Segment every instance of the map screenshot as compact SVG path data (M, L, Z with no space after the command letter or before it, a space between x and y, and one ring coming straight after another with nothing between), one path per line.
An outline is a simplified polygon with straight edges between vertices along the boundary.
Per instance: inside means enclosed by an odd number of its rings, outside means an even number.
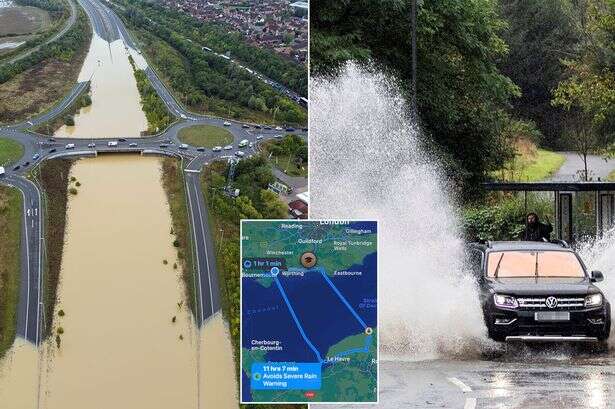
M241 227L241 403L270 402L300 403L305 402L377 402L378 369L377 300L377 221L284 220L243 220Z

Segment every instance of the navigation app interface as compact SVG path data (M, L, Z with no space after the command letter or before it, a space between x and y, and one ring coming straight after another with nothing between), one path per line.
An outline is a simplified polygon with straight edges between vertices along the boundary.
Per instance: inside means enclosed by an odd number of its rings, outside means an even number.
M377 307L377 225L376 221L278 220L243 220L241 238L241 389L242 403L268 402L377 402L378 346Z

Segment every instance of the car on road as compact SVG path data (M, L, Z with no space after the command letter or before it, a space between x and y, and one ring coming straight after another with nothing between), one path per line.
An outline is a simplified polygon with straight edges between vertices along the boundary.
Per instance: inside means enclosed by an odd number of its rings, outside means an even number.
M583 341L606 341L609 336L611 324L610 304L596 284L605 278L599 270L589 272L578 254L563 241L543 242L515 242L488 242L484 244L470 244L468 250L468 258L472 271L476 274L485 324L490 338L496 341L550 342Z
M212 149L213 152L218 152L222 151L222 147L220 146L214 146Z
M38 153L37 153L32 156L32 160L36 161L37 160L40 158L40 154Z
M108 144L109 147L116 147L118 146L118 142L116 141L109 141Z
M51 142L56 142L56 139L54 138L48 138L48 141Z
M180 113L180 117L183 119L187 119L187 116L186 115L182 113L181 115Z
M129 144L129 147L136 147L139 145L135 142L133 142Z
M222 149L227 150L232 150L233 148L233 146L231 145L227 145Z
M256 140L261 140L263 137L263 135L258 135L257 137L256 135Z
M70 144L66 144L65 149L70 150L70 149L74 149L75 148L75 144L73 143L68 143Z
M289 127L287 127L286 130L288 132L294 132L295 130L295 128Z
M183 143L179 145L179 149L186 150L190 147L188 146L190 145Z
M261 129L263 128L259 125L254 125L254 128L257 129Z
M273 137L276 139L280 139L284 136L282 134L278 134Z
M231 123L227 121L226 121L222 124L225 126L231 126Z
M13 167L13 170L16 171L20 169L21 168L20 165L15 165L17 166Z
M276 132L277 131L279 131L284 130L279 126L275 127Z
M238 147L244 147L248 145L249 143L250 142L246 139L241 140L238 144Z
M195 149L199 152L205 152L206 148L205 150L205 147L198 147Z
M121 142L125 142L128 140L125 138L119 138L118 141Z
M96 146L96 144L92 142L93 143L90 143L86 146L89 148L95 148Z
M49 150L49 153L54 153L58 150L55 148L53 148Z
M245 124L244 125L243 123L242 128L247 129L251 128L250 127L249 125Z
M249 145L250 148L252 148L254 144L252 143L254 142L250 142Z
M269 126L265 126L264 129L266 130L270 130L273 129Z
M4 176L5 174L5 168L1 166L0 167L0 177Z
M165 143L163 143L158 146L161 148L168 148L169 145Z
M245 153L242 151L236 151L235 154L237 157L241 157L240 158L245 156Z
M30 165L30 163L31 162L27 161L23 164L23 167L26 167Z
M308 132L308 128L307 127L303 127L305 128L302 128L303 133L304 132Z

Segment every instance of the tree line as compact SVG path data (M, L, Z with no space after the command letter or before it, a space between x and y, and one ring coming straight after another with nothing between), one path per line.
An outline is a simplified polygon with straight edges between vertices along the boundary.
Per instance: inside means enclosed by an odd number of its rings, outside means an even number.
M147 2L139 0L129 3L137 8L149 18L157 23L173 30L201 46L205 46L219 53L230 52L231 56L253 69L293 90L303 96L307 96L307 70L305 66L297 64L285 59L269 49L249 45L241 33L230 30L228 26L217 23L213 23L197 19L182 11L168 8L157 3Z
M131 5L120 11L130 26L137 29L137 33L149 44L147 51L157 68L161 70L173 89L183 97L182 102L191 107L198 109L203 106L208 110L224 116L228 115L239 118L243 116L241 110L236 109L235 105L254 111L280 122L300 124L307 122L307 113L291 100L277 92L228 60L213 54L204 52L200 46L171 28L152 20L138 8ZM177 21L172 27L178 26L181 22Z
M591 138L593 143L583 144L596 151L613 145L615 85L614 74L614 0L549 0L537 1L515 0L434 0L418 2L417 23L417 81L416 108L420 124L427 137L442 154L447 170L459 180L470 198L478 192L477 185L513 157L512 140L524 136L550 148L571 148L582 138ZM411 39L410 0L369 0L362 2L336 2L332 0L311 1L311 70L314 75L335 75L345 61L352 60L369 63L398 77L403 92L410 101L411 91Z

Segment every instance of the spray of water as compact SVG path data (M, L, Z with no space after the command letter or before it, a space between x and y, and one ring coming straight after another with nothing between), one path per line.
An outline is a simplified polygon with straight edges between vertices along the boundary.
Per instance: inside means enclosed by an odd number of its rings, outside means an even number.
M312 218L373 218L379 220L380 246L379 294L381 349L385 357L420 359L480 351L480 345L487 342L477 293L472 279L464 271L462 242L449 186L439 170L437 161L422 147L416 123L406 115L408 111L393 82L385 76L365 71L351 63L335 80L316 79L311 82L310 127L310 187L312 200L310 212Z
M615 227L601 237L581 243L578 247L578 251L588 268L588 269L602 271L605 276L605 281L597 285L603 290L607 299L611 302L612 308L615 308ZM609 340L609 344L611 349L615 348L615 338L613 335L613 326Z

